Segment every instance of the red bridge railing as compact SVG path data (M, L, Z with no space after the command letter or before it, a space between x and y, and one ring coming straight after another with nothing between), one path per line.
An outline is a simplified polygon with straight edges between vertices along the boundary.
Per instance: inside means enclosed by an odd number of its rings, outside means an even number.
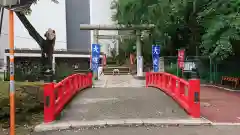
M74 74L69 76L60 82L56 83L49 83L44 85L44 122L46 123L54 121L55 119L63 109L67 103L71 100L74 95L79 91L86 88L92 87L92 74L90 73L88 74Z
M198 79L192 79L188 81L187 81L176 76L168 73L162 72L155 73L153 72L147 72L146 75L146 87L155 87L162 90L164 92L170 96L184 108L189 115L195 118L199 118L200 116L200 90L200 80Z

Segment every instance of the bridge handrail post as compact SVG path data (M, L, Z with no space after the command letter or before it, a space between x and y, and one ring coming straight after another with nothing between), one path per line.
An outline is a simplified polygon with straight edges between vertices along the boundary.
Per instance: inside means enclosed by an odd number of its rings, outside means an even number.
M156 82L155 84L156 80L156 73L152 73L152 85L156 86Z
M188 87L189 93L188 92L189 96L189 103L191 110L190 114L191 114L192 117L199 118L200 116L200 79L190 79L189 82L189 89Z
M76 77L76 84L77 82L76 88L77 88L76 92L78 92L80 88L80 76L82 76L78 74Z
M153 81L153 74L154 73L150 72L149 79L149 84L152 85Z
M74 87L73 90L74 91L73 96L78 90L78 86L79 82L78 81L78 76L80 75L76 74L75 74L73 78Z
M163 80L163 74L161 73L158 75L160 76L159 83L159 88L162 88Z
M80 84L80 89L82 89L84 85L83 80L83 76L81 74L79 82Z
M86 77L87 76L83 75L82 80L83 84L83 88L87 87L86 86Z
M161 74L163 75L162 78L162 88L165 89L166 87L165 88L166 84L166 75L165 74Z
M158 77L159 73L155 73L155 86L158 86Z
M46 123L51 122L55 120L55 98L56 100L55 96L54 87L54 83L47 83L49 84L44 84L44 122Z
M146 72L145 78L146 82L145 86L146 85L147 88L149 85L149 77L150 73L148 72Z
M156 87L159 87L159 73L156 74L156 79L155 84L156 82Z
M93 85L92 76L93 76L91 72L89 73L88 74L88 78L87 76L88 82L88 87L91 87Z
M84 86L83 79L83 75L80 75L79 77L80 89L81 90L82 90Z
M173 92L175 96L177 96L176 85L176 78L172 77L170 79L171 83L170 81L170 86L171 92Z

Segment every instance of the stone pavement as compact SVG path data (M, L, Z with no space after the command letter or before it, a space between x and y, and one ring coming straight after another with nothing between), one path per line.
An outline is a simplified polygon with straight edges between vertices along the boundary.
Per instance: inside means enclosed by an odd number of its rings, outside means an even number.
M204 117L213 122L224 123L240 123L240 109L239 105L240 101L240 92L234 92L228 91L218 88L210 86L206 87L205 85L205 87L201 87L201 113Z
M177 103L176 103L169 97L162 92L156 89L152 88L121 88L115 87L113 88L95 88L89 89L78 94L70 104L64 110L62 116L61 121L71 121L75 120L82 121L86 121L110 119L117 119L140 118L160 118L169 119L167 118L176 119L182 119L188 118L188 116L183 109L180 108Z
M153 135L239 135L240 131L240 126L193 126L190 126L186 127L114 127L85 129L78 129L64 130L60 132L58 131L51 131L39 133L34 133L31 135L148 135L146 134Z
M132 75L121 75L117 76L119 75L114 76L110 75L102 75L99 80L95 81L94 84L95 87L103 87L107 88L112 87L145 87L145 80L140 80L134 79Z

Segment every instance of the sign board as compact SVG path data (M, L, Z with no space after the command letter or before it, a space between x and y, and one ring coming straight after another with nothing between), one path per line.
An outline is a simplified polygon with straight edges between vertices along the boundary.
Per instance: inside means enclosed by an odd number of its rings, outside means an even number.
M103 71L103 67L99 67L98 70L98 77L100 77L101 76Z
M137 70L138 70L140 71L136 73L138 73L138 76L142 76L142 74L143 68L142 70L143 66L143 56L138 56Z
M153 66L153 70L154 72L158 72L159 70L159 60L160 50L160 46L158 45L152 45L152 54Z
M133 65L134 63L135 56L132 54L130 54L130 64Z
M179 50L178 51L178 66L181 70L182 69L184 68L184 64L185 50L183 49Z
M92 52L91 50L92 53L91 58L91 62L92 66L91 67L94 72L98 72L99 63L100 57L100 45L98 44L92 44Z
M106 66L107 62L106 54L103 55L102 65L105 66Z
M143 64L143 58L144 57L140 56L138 58L139 63L138 64L138 68L142 68Z
M164 57L160 57L159 64L159 70L160 72L164 72L165 71L164 64Z
M185 62L184 65L184 71L192 71L193 68L196 68L196 66L195 62Z

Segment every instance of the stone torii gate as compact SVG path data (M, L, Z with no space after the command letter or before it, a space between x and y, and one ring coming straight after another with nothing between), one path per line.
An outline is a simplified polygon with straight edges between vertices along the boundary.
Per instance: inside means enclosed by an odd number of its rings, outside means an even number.
M94 30L94 43L98 43L99 31L100 30L136 30L136 42L137 60L137 65L139 65L137 69L137 76L141 77L142 75L143 77L143 65L144 64L140 64L140 62L144 63L142 62L144 61L139 61L139 57L142 57L142 53L141 36L141 31L144 30L150 30L154 28L155 26L150 24L150 25L145 24L141 25L132 25L128 26L124 25L96 25L84 24L80 24L80 30Z

